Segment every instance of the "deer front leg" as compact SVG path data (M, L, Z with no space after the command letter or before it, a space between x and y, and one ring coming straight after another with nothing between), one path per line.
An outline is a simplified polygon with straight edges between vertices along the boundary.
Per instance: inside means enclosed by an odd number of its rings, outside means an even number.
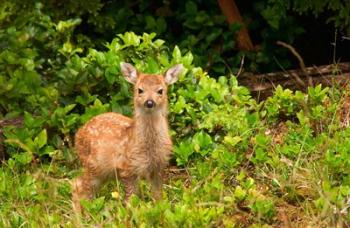
M132 194L135 193L136 188L137 178L135 176L131 176L129 177L125 177L121 178L121 182L122 182L125 188L125 195L124 202L127 202Z
M151 179L151 189L154 201L155 200L160 200L162 197L163 173L162 171L156 171L156 172L152 174Z

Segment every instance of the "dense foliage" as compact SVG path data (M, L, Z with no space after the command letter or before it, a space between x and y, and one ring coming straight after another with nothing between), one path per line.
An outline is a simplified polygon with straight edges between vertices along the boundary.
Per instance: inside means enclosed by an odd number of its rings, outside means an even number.
M136 1L116 1L94 0L88 2L84 1L71 1L47 0L41 6L43 15L56 23L69 20L77 25L70 35L64 32L66 38L80 47L93 48L104 51L104 44L111 41L116 35L128 31L132 31L138 34L155 32L160 39L167 40L170 47L178 46L183 52L191 51L194 56L194 63L210 72L214 76L233 73L237 73L243 56L245 56L244 67L250 71L257 72L278 70L291 67L292 62L288 59L289 55L288 51L276 45L276 41L280 40L291 44L308 30L316 26L304 23L306 19L296 15L314 15L323 19L313 23L322 23L324 28L327 23L340 31L345 35L350 34L349 15L350 5L349 1L335 0L320 1L260 0L252 2L236 1L249 29L253 42L256 46L256 50L252 52L241 52L236 49L235 34L242 25L234 24L229 26L221 12L217 1L205 1L201 0L181 1L144 0ZM4 1L0 7L0 23L4 29L14 25L18 30L32 16L39 0L16 0L14 1ZM328 43L333 42L333 31L331 31L331 39ZM316 46L328 50L330 47ZM324 34L323 30L314 32Z
M51 10L60 2L48 1L47 5L38 4L26 6L34 10L23 11L24 18L15 18L12 11L20 10L15 3L7 2L2 9L0 18L4 29L0 29L0 47L7 47L0 50L0 118L24 117L23 127L5 127L4 134L8 159L0 168L0 226L67 226L92 225L164 227L236 226L277 224L284 227L292 222L299 225L322 226L333 226L349 222L350 169L350 128L340 111L350 102L348 92L334 88L310 87L306 93L296 92L277 87L274 95L260 104L252 99L247 88L238 85L237 79L233 75L211 77L194 62L195 56L181 43L182 48L167 45L153 33L142 33L124 32L113 36L112 40L101 47L91 45L95 40L79 30L82 22L81 18L71 19L71 15L84 16L89 15L88 23L94 24L102 32L114 26L108 15L95 15L105 5L98 1L92 1L87 5L76 2L69 2L49 17L47 11ZM160 73L176 63L182 63L186 69L176 84L170 88L170 123L175 147L172 165L178 166L167 171L169 180L165 187L164 200L156 203L149 200L148 185L141 183L142 198L134 197L128 206L122 205L123 190L116 182L106 186L94 201L83 203L87 213L83 218L77 217L72 211L70 199L71 195L70 180L79 174L79 167L73 148L73 135L78 127L97 114L108 111L115 111L131 116L131 88L121 75L119 65L121 61L133 63L141 72ZM162 23L148 15L149 30L162 34ZM185 6L188 10L182 18L207 14L196 11L196 2L192 1ZM135 31L141 30L134 21L144 18L133 17L128 22L135 23ZM147 1L141 1L140 10ZM195 32L200 29L192 25Z

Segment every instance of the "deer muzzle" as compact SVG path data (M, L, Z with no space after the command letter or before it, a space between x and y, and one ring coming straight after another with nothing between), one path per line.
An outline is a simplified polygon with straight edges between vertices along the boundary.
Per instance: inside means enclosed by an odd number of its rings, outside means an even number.
M150 109L155 107L156 103L152 100L146 100L146 102L144 104L145 107Z

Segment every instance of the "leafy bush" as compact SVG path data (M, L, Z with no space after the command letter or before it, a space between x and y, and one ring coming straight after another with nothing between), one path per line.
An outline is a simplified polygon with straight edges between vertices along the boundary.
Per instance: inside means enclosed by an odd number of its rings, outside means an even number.
M349 34L349 22L350 17L349 15L350 5L348 2L344 2L340 0L314 1L307 2L300 0L295 1L285 0L269 0L266 8L262 12L262 14L269 24L275 28L279 28L281 20L286 18L286 13L289 9L295 11L300 14L304 14L310 12L316 16L317 16L326 11L329 11L328 22L333 22L337 27L346 28Z
M240 137L240 132L246 132L250 126L248 110L256 104L252 101L246 88L240 87L233 76L228 80L224 76L216 80L211 78L200 68L193 67L193 55L189 52L183 55L177 46L172 50L165 46L162 40L154 40L155 33L138 36L131 32L119 35L110 43L105 45L107 52L89 49L84 56L82 49L73 45L63 34L71 34L80 21L76 20L59 21L55 23L43 13L41 4L37 4L34 12L28 15L30 19L20 27L14 25L6 30L1 30L1 39L5 42L11 41L8 49L1 53L0 69L5 73L0 77L4 86L1 91L0 101L2 113L6 119L24 114L24 126L20 128L8 127L5 132L6 141L9 145L8 152L12 158L28 164L35 158L58 156L68 158L72 147L72 135L78 127L93 116L106 111L116 111L131 116L130 94L130 86L120 74L119 65L121 61L131 62L141 71L148 73L160 73L176 63L182 63L187 70L182 76L176 86L170 89L171 117L172 129L178 134L175 151L177 162L183 165L189 161L189 157L196 155L202 157L209 153L217 145L210 142L222 142L224 133L230 131L230 137ZM16 148L20 148L24 152L20 157ZM232 121L232 114L242 121ZM197 133L191 129L203 129ZM222 113L218 119L217 113ZM21 41L25 36L26 42Z

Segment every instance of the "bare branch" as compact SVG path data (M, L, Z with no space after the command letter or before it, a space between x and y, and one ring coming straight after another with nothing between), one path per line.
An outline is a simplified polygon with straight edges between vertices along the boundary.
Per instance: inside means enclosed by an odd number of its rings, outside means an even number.
M307 79L308 81L308 86L313 86L312 78L309 75L306 69L305 63L300 55L293 46L281 41L277 41L277 44L286 48L298 59L300 68L301 68L302 72ZM305 84L297 74L291 74L291 76L293 76L298 84L304 88L305 88Z

